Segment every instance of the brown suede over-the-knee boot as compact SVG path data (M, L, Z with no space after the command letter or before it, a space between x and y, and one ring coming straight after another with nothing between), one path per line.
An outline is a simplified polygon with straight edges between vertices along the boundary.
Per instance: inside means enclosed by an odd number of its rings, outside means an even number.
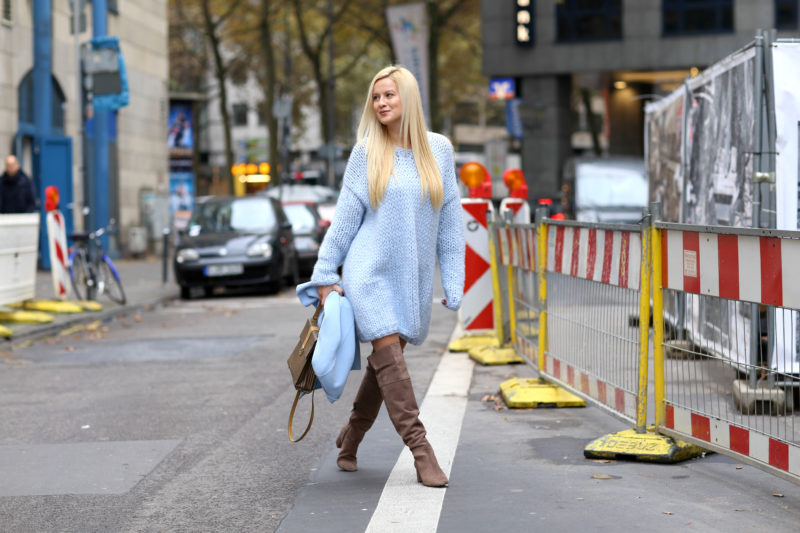
M372 426L378 414L382 401L382 397L374 371L368 364L355 398L349 422L342 429L336 441L336 446L341 449L337 459L337 464L343 471L357 471L357 460L356 455L358 447L365 434Z
M448 485L448 478L439 466L433 451L426 437L426 431L419 417L419 411L401 348L399 343L394 343L378 350L368 357L368 363L374 370L380 390L390 418L396 430L413 454L415 468L417 472L417 480L427 486L440 487Z

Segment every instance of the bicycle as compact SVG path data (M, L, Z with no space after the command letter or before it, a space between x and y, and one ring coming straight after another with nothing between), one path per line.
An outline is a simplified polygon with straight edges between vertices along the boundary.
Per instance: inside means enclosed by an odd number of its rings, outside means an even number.
M78 299L83 300L94 300L105 293L112 301L125 306L126 297L119 274L112 261L105 252L100 239L104 234L111 231L111 225L90 233L78 232L70 234L69 238L73 241L74 245L69 254L69 272L72 288Z

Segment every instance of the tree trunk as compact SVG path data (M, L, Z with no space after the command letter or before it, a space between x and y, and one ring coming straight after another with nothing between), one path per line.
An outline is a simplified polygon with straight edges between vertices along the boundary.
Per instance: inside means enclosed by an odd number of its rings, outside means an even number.
M217 27L210 10L209 0L203 0L202 5L207 36L212 52L214 60L214 72L217 83L219 87L220 105L220 110L223 123L223 129L225 137L225 152L226 164L223 170L220 174L225 180L227 184L226 188L228 192L232 192L231 173L231 169L234 160L233 151L230 117L228 108L226 84L227 76L227 68L221 55L221 46L220 39L216 32Z
M264 80L265 107L264 111L268 129L269 154L268 158L271 169L271 174L278 177L272 184L276 185L280 184L278 141L278 122L273 113L273 108L275 100L276 75L276 66L272 43L270 20L270 8L271 0L261 0L261 20L260 27L261 47L266 70Z

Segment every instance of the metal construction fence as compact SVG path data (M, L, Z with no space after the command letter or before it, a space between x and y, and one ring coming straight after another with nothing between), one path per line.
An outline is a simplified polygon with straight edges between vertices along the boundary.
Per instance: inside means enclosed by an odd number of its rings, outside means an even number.
M516 351L548 381L555 383L630 423L637 433L647 433L649 382L654 400L650 418L657 433L731 456L800 484L800 416L795 412L800 384L800 281L791 275L800 261L800 232L652 222L648 211L639 225L613 225L551 220L537 216L537 224L511 224L498 221L490 234L497 244L498 263L507 270L508 285L495 298L503 300L503 322L510 322L510 340Z
M703 227L656 222L654 226L654 334L656 381L656 424L659 431L734 457L795 482L800 482L800 417L795 409L800 381L799 341L800 315L800 282L794 274L800 261L800 232L721 227Z
M644 320L644 333L637 328L643 302L645 313L649 313L649 255L647 226L594 224L565 221L542 220L536 224L500 224L494 233L498 245L499 263L508 269L507 311L511 325L511 342L521 356L536 368L541 376L606 409L644 430L646 412L638 413L637 406L646 407L648 319Z

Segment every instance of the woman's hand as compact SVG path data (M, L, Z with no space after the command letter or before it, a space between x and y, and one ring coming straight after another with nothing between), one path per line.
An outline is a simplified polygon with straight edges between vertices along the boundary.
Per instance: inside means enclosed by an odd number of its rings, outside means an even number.
M324 305L326 299L330 292L335 291L340 295L343 296L343 291L341 287L337 284L331 284L333 285L322 286L318 286L318 294L321 305L325 306Z

